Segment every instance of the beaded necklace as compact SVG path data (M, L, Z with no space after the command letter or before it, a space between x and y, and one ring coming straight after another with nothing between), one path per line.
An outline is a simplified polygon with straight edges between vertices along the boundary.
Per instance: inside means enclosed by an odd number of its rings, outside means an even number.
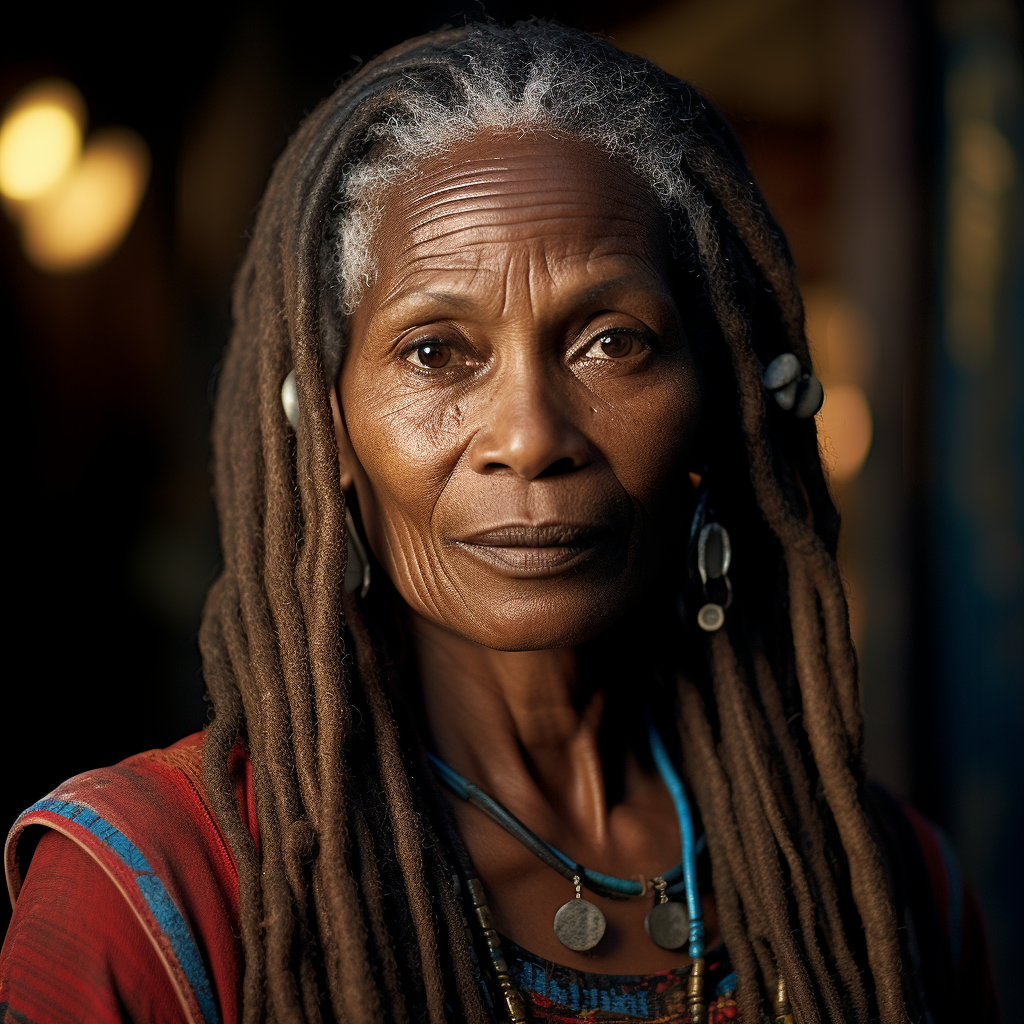
M588 869L539 837L502 805L430 752L427 756L440 781L455 795L480 809L545 863L572 882L576 895L557 910L553 926L556 937L568 948L580 952L592 949L599 943L606 930L605 918L599 907L582 897L582 886L603 897L623 899L643 895L649 888L635 879L625 879ZM671 795L679 826L683 855L680 863L650 881L657 900L645 918L645 931L660 948L675 950L687 945L689 955L696 961L704 955L704 927L697 883L696 860L699 845L695 842L691 811L685 790L652 720L648 717L648 738L653 759ZM685 891L685 903L669 898Z
M665 949L679 949L685 944L692 961L687 988L685 1020L692 1024L717 1024L732 1020L737 1008L731 992L722 995L710 1009L705 1002L704 927L697 883L696 858L704 844L704 836L695 842L692 818L686 792L652 720L647 716L648 738L653 759L671 795L678 820L682 845L682 862L651 881L659 899L645 919L645 929L654 942ZM582 950L594 948L604 934L605 924L601 910L581 897L581 885L603 897L623 899L644 894L648 888L634 879L623 879L585 868L531 831L506 808L428 751L428 758L440 781L455 795L477 807L534 853L537 857L574 883L576 898L563 905L555 915L555 934L567 948ZM469 866L466 883L474 921L481 928L492 971L510 1024L526 1024L528 1013L524 998L513 981L480 884ZM772 1021L776 1024L794 1024L785 980L780 971ZM576 916L599 921L597 927L586 925L584 938L589 945L571 945L580 930ZM685 890L686 908L667 897ZM559 927L560 918L570 924Z

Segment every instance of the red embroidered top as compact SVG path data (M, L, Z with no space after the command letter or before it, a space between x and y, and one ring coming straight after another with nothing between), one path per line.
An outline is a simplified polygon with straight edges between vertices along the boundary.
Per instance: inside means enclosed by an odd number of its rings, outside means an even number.
M236 1024L239 1017L243 960L240 939L237 871L202 788L202 734L194 734L167 749L145 752L112 767L78 775L25 812L12 829L4 854L8 885L15 911L0 957L0 1024L61 1024L86 1020L107 1024L128 1021L183 1024ZM883 794L875 794L901 921L909 1012L914 1020L998 1019L980 921L944 839L923 818ZM581 1020L675 1024L681 1020L682 972L623 978L575 972L539 959L509 942L506 953L514 979L531 1003L533 1021L560 1024ZM240 745L228 761L240 814L257 840L250 765ZM727 963L710 964L708 1006L714 1024L736 1020Z

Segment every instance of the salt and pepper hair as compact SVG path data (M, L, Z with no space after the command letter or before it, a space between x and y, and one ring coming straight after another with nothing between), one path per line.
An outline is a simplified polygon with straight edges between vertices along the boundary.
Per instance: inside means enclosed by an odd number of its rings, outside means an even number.
M463 851L427 769L414 726L390 680L388 601L345 597L346 527L329 393L343 356L348 314L373 271L373 235L386 189L427 155L452 149L473 131L551 131L584 139L635 169L668 214L687 329L696 340L709 392L701 437L717 514L733 535L735 600L724 629L708 637L678 621L665 640L677 666L678 750L705 829L720 927L737 974L741 1014L751 1024L768 1015L779 974L785 978L798 1024L905 1020L897 923L865 794L859 700L846 603L834 556L839 523L823 477L813 422L791 420L761 392L761 366L785 350L811 369L795 268L726 123L692 87L586 33L533 22L509 29L487 25L433 34L395 49L359 71L305 121L276 166L234 294L234 329L220 380L214 428L215 483L226 567L207 598L201 637L206 679L215 714L204 745L205 784L238 866L245 968L242 1021L481 1022L493 1018L470 947L454 873ZM243 823L233 789L231 749L247 743L252 763L259 844ZM293 434L280 405L280 382L295 367L301 420Z
M410 181L426 158L452 151L464 140L487 130L502 134L522 134L538 131L554 132L586 141L633 168L665 209L678 210L697 199L682 166L683 147L672 128L672 109L667 97L652 89L641 79L624 74L624 69L593 63L581 66L570 55L539 49L526 67L503 66L500 44L471 54L466 65L456 70L459 89L455 102L429 93L406 96L400 111L374 127L370 134L378 151L346 173L343 189L345 213L338 236L341 278L345 282L344 307L351 314L363 289L371 283L374 270L372 240L382 213L384 197L393 183Z

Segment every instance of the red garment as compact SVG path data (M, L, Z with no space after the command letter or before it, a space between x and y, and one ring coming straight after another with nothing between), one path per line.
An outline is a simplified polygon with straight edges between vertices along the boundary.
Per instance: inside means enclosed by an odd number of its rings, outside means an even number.
M68 781L18 819L5 850L8 883L15 910L0 958L0 1022L101 1022L144 1021L198 1024L236 1024L242 976L237 870L204 793L201 778L202 733L197 733L168 748L139 754L111 768L86 773ZM239 746L229 762L242 819L254 830L255 818L249 763Z
M67 782L23 814L13 828L5 852L8 883L15 911L0 957L0 1024L68 1024L81 1021L210 1024L238 1024L243 964L240 936L237 870L201 785L202 734L194 734L169 748L142 753L111 768L86 773ZM909 808L881 795L887 854L904 942L904 963L913 1019L959 1021L972 1006L979 1020L998 1020L981 926L971 895L941 834ZM240 816L258 842L250 765L241 744L232 753L229 766ZM576 1010L560 1015L524 977L524 989L538 1019L579 1019ZM726 993L708 993L715 1024L733 1024L735 1009ZM597 975L581 975L578 986L591 987Z

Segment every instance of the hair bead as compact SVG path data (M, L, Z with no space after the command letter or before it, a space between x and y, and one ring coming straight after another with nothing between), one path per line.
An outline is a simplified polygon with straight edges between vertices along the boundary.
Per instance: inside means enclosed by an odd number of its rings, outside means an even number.
M285 415L293 430L298 430L299 420L299 412L297 386L295 370L292 369L283 380L280 391L282 405Z

